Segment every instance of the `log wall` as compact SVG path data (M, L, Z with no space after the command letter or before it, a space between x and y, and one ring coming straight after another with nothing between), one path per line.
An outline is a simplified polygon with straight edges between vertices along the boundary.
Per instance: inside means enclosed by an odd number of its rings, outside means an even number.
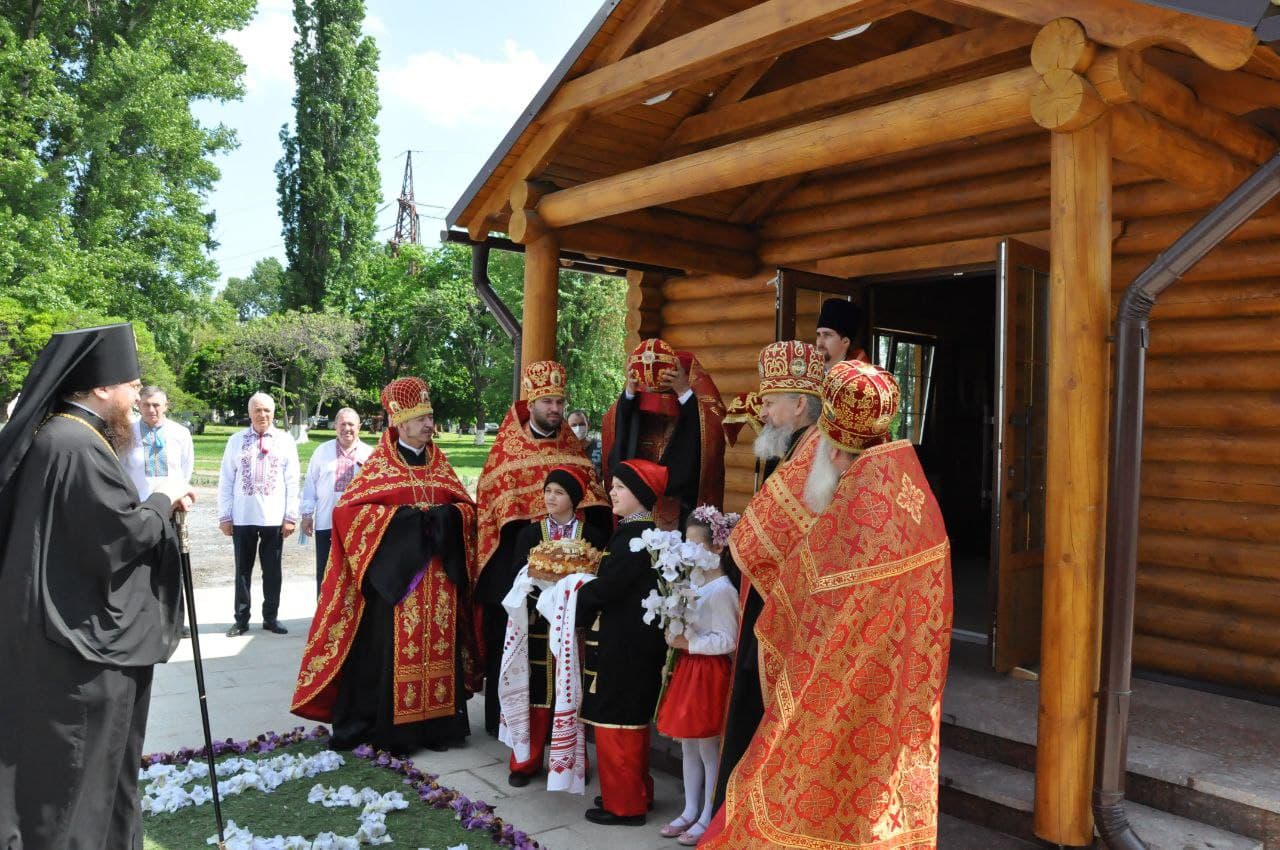
M1149 360L1141 512L1135 664L1179 675L1274 692L1280 691L1280 427L1280 238L1274 234L1275 220L1260 218L1210 255L1160 299L1153 314ZM1127 252L1123 237L1116 245L1116 293L1154 257L1151 253Z
M1148 373L1135 664L1173 674L1280 693L1280 384L1280 218L1250 222L1169 291L1155 310ZM949 199L933 208L903 205L893 191L858 199L858 219L834 227L824 206L848 203L839 189L859 185L856 173L805 182L760 224L761 231L805 248L787 255L793 267L815 269L858 268L860 256L892 257L892 269L877 261L874 272L906 272L974 262L975 239L994 240L1048 224L1049 196L1025 198L1042 184L1012 170L989 175L970 205L955 200L950 193L974 190L961 184L934 186ZM757 385L756 356L774 336L773 267L752 277L694 276L633 288L631 328L694 351L715 379L726 400ZM1131 167L1117 167L1113 283L1115 294L1215 200L1157 181L1141 182ZM750 431L744 429L741 443L726 453L726 509L741 510L753 491L755 470ZM817 301L798 305L797 328L806 340L816 318ZM891 203L920 218L882 220L875 207ZM1041 157L1044 135L1023 139L1028 163ZM993 206L1003 180L1021 200ZM1002 147L1003 156L1016 155L1017 142ZM911 177L919 170L907 164L900 172ZM884 170L867 179L886 179ZM838 251L846 243L858 251Z

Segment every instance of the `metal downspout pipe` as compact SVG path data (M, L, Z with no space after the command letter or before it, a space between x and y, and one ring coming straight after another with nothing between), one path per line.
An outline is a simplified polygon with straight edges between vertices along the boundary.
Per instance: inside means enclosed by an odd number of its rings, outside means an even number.
M1093 810L1098 833L1109 850L1146 850L1147 845L1139 838L1128 821L1124 805L1134 623L1146 349L1149 341L1149 318L1157 298L1225 238L1280 192L1280 154L1265 164L1160 255L1127 287L1118 306L1115 337L1116 351L1110 441L1109 481L1106 525L1101 680L1097 721Z
M472 277L475 291L493 315L512 343L514 361L512 396L513 400L520 398L520 378L522 366L522 327L494 289L487 270L490 250L490 245L485 242L472 243Z

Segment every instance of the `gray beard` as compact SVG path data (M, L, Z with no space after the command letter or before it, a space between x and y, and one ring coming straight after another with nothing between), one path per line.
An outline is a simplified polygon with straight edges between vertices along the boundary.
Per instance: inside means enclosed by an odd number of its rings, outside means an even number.
M816 514L822 514L831 503L840 478L840 473L830 458L829 453L831 445L824 435L817 449L805 486L803 496L805 504Z
M755 440L753 447L755 456L761 460L770 460L784 457L790 446L790 439L795 431L771 424L765 426Z

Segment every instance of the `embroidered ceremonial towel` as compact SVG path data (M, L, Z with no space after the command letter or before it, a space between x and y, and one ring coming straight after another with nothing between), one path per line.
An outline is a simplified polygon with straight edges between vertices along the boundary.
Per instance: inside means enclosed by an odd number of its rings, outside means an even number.
M586 786L586 728L579 718L583 692L582 686L581 655L576 632L576 597L581 587L595 578L589 574L573 574L562 579L549 590L543 590L536 607L549 623L549 644L556 661L555 686L556 691L548 769L547 790L583 794Z

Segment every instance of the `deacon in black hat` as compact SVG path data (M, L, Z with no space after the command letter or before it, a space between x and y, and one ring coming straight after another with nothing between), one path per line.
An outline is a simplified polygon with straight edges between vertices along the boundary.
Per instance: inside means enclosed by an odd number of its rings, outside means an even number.
M132 326L120 324L53 335L31 368L12 419L0 433L0 683L0 847L142 848L142 831L137 782L154 664L165 661L179 642L181 593L178 546L169 518L174 508L187 509L195 494L181 481L162 481L144 502L118 460L131 441L130 412L138 397L140 372Z
M866 360L867 356L861 347L864 336L862 308L844 298L830 298L824 301L817 321L815 347L824 356L824 368L828 372L834 364L846 360Z

